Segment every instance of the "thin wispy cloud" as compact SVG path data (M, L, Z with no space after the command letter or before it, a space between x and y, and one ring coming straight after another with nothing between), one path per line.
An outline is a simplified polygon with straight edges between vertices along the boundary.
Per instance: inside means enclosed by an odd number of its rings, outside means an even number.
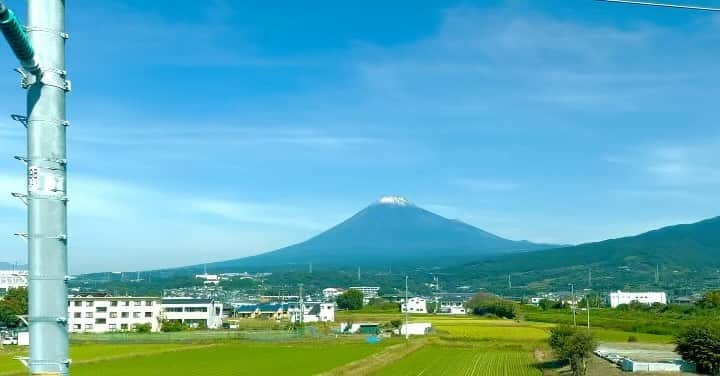
M636 148L625 155L607 157L607 161L632 169L634 173L650 179L656 184L662 186L671 186L691 188L699 188L720 185L720 158L717 153L720 142L715 141L702 141L700 142L680 143L674 142L662 143Z
M453 184L457 186L468 190L480 192L485 191L511 191L519 189L522 185L516 182L500 180L486 179L479 179L465 178L463 179L458 179L453 181Z

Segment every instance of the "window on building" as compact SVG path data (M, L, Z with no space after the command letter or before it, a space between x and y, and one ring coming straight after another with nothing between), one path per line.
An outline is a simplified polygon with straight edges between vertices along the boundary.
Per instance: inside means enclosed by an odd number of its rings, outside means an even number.
M185 312L208 312L207 307L185 307Z
M81 318L81 312L74 312L73 317L76 318Z
M141 317L141 313L139 312L133 312L133 318L139 318Z
M117 318L117 312L110 312L109 315L110 318Z
M183 308L181 307L169 307L164 310L167 312L183 312Z
M118 301L111 301L110 304L110 306L114 307L118 306Z
M73 327L74 330L81 330L82 326L81 328L81 324L74 324Z
M92 330L93 328L93 324L85 324L85 330Z
M147 318L151 318L153 317L153 313L151 312L145 312L145 317Z
M129 312L121 312L121 318L129 318Z
M85 317L88 318L93 318L93 312L86 312Z
M109 323L108 328L110 331L114 331L117 330L117 324L110 324Z
M92 301L87 301L86 304L87 307L92 307L94 304L94 302Z
M149 300L145 301L145 306L153 306L154 302L152 300Z
M82 302L80 301L74 301L74 305L75 307L79 307L82 306Z
M107 307L96 307L96 312L101 313L103 313L107 312Z
M137 300L135 301L134 302L134 306L140 306L142 305L142 301Z
M122 323L120 327L121 329L122 330L127 330L128 328L128 324L124 323L123 324Z
M122 306L129 306L130 304L130 302L128 301L123 301L122 304Z
M99 318L95 319L95 324L106 324L106 319L104 318Z

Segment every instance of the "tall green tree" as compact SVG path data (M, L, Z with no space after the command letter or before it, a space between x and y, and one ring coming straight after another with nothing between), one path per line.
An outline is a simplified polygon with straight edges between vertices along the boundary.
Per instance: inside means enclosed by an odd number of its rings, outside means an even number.
M336 303L339 309L358 310L362 308L363 304L363 293L360 291L351 289L340 295L336 299Z
M676 337L676 352L680 354L683 359L695 363L698 371L704 373L708 373L716 376L720 375L720 325L708 322L706 323L690 326Z
M473 313L477 315L492 315L503 318L514 319L517 315L517 304L511 301L505 300L496 295L485 293L477 293L471 300L466 303L466 307L472 310Z
M720 307L720 290L713 290L715 291L710 291L704 294L703 298L697 302L697 305L703 308L716 308Z
M9 327L16 327L20 325L20 319L16 316L21 315L28 315L28 294L26 288L13 288L8 290L7 294L0 301L0 322L2 322Z
M551 347L558 358L567 360L570 364L573 376L584 376L587 371L587 360L596 348L597 344L592 334L585 330L570 326L562 325L552 329L549 341Z

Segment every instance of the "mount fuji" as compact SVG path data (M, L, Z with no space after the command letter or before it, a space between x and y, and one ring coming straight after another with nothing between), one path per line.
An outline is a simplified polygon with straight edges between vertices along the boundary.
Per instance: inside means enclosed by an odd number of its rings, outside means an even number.
M385 266L389 265L426 266L445 265L476 260L492 255L536 250L559 247L557 245L539 244L526 241L514 241L503 238L462 222L445 218L417 206L401 196L385 196L338 225L306 241L277 250L249 257L208 264L212 269L239 267L262 267L312 263L316 265L334 266L369 265Z

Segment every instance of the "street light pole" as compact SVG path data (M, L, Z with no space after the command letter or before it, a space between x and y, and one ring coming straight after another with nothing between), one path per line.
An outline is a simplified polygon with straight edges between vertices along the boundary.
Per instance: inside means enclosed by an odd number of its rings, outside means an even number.
M27 176L27 193L12 193L28 206L28 233L16 234L27 240L29 279L28 285L30 350L29 359L23 362L28 366L31 375L67 375L70 362L68 351L67 304L67 234L66 129L67 125L65 97L70 88L70 82L66 79L65 62L65 40L69 37L65 32L65 0L28 0L28 25L24 29L13 14L0 0L0 29L22 66L18 71L22 76L21 86L27 90L27 117L16 117L27 127L27 156L15 158L25 163Z

